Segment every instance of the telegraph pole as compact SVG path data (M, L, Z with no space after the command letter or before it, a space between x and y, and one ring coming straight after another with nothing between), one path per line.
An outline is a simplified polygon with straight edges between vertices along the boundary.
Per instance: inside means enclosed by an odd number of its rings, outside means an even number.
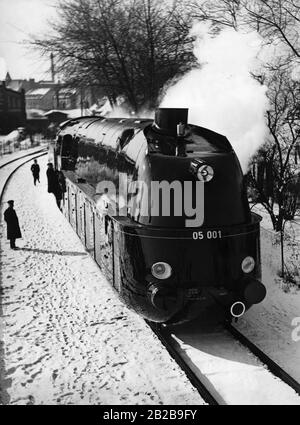
M51 80L54 84L55 80L55 74L54 61L54 57L53 53L50 54L51 68Z
M81 112L81 116L83 116L83 88L81 85L80 90L80 102Z
M54 54L52 53L50 54L51 68L51 79L52 83L55 83L55 71L54 58ZM55 101L56 105L54 105L54 109L59 109L59 86L54 86L55 94Z

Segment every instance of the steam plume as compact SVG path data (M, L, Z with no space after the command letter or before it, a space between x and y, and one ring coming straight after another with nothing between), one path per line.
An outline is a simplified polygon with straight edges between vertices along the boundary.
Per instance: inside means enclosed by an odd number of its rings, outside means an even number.
M0 57L0 81L4 81L6 76L7 69L6 62L4 58Z
M259 83L251 76L250 71L256 70L259 66L258 56L262 43L259 35L255 32L244 34L228 28L215 36L210 35L206 24L198 24L193 28L192 33L196 38L194 52L199 64L198 68L192 70L174 85L167 89L160 107L189 107L189 122L198 125L211 129L224 135L228 138L236 152L244 172L246 172L250 158L263 143L268 132L264 117L268 104L266 93L267 88Z

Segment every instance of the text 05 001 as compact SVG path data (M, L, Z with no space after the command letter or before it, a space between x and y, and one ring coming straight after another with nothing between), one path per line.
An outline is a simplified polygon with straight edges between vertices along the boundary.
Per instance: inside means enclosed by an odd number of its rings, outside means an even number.
M220 239L222 238L222 234L221 230L210 230L206 231L196 231L192 233L192 236L194 240L213 239Z

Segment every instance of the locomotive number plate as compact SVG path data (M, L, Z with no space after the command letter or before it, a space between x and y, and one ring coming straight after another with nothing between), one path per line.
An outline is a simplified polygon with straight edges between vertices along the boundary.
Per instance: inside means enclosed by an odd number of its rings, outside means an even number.
M213 239L220 239L222 238L222 234L221 230L209 230L205 231L196 231L192 233L192 236L194 240Z

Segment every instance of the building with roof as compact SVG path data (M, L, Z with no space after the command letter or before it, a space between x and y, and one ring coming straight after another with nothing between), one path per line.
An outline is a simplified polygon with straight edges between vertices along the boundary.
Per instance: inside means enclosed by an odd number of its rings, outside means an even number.
M103 90L95 86L91 86L72 88L67 86L59 81L55 81L55 77L53 55L51 55L51 80L36 81L32 78L28 79L12 79L10 75L6 70L6 65L4 60L0 57L0 80L4 82L7 89L13 92L25 92L25 98L27 118L28 125L35 131L39 132L51 124L57 125L64 118L71 118L91 113L88 108L93 105L98 108L100 103L102 104Z
M56 91L51 88L47 87L42 88L40 87L28 91L25 96L26 98L26 105L27 109L41 109L45 111L56 108L57 99L57 95Z
M28 109L26 110L27 118L27 127L31 133L45 133L49 125L49 121L43 110L35 109Z
M65 110L74 109L77 107L78 99L78 94L76 89L68 88L61 88L59 89L58 98L58 108L61 109Z
M24 79L12 79L9 73L5 71L5 67L0 68L0 72L2 75L2 80L5 80L6 87L13 90L18 91L25 90L26 106L27 110L36 109L47 111L55 109L62 110L71 110L79 108L83 109L95 104L97 100L103 96L102 91L97 87L81 87L75 88L68 87L64 84L54 81L54 75L52 76L52 80L35 81L32 77L28 80Z
M74 109L78 107L79 99L78 101L79 96L77 90L72 88L64 87L60 83L42 82L37 83L37 87L26 92L26 101L27 109L41 109L47 111L55 109L64 110Z
M25 126L26 122L25 99L25 94L23 89L20 91L16 91L6 87L5 81L0 81L0 134L7 134L13 130L17 129L19 127Z
M23 79L12 79L8 71L5 78L5 80L7 88L17 91L21 91L23 88L26 94L26 92L35 88L39 85L38 84L35 80L36 79L30 78L29 80Z

